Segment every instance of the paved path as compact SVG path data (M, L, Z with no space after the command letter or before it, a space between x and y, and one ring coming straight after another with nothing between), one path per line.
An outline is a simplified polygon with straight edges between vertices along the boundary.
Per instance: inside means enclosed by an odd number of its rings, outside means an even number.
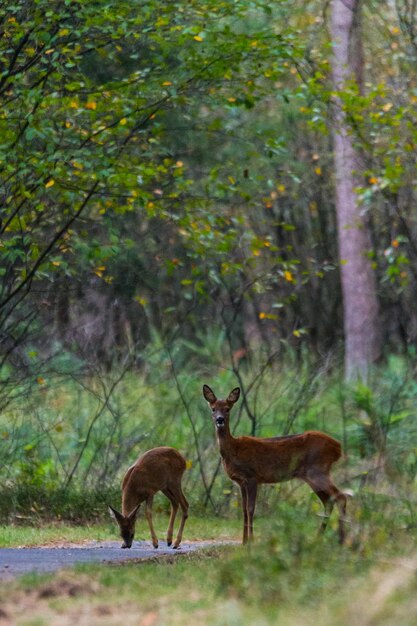
M131 560L145 560L163 556L178 557L204 548L218 546L223 544L216 542L183 542L178 550L169 547L161 541L158 549L154 549L150 543L134 541L134 546L130 549L120 549L120 541L106 541L104 542L90 542L81 545L71 544L60 547L8 548L0 549L0 580L10 579L23 574L31 572L45 573L72 566L78 563L90 563L94 562L103 563L119 562Z

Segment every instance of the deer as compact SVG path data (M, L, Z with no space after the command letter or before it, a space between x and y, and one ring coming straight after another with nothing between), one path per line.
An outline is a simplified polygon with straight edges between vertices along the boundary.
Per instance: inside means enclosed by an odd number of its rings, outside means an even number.
M121 548L131 548L135 533L135 525L138 512L142 503L146 502L146 509L145 513L150 530L153 547L157 550L159 543L152 523L152 507L154 495L160 491L167 497L171 504L171 510L167 534L167 545L172 546L174 524L178 508L181 507L182 517L173 549L179 548L185 524L188 517L188 504L182 489L182 477L186 467L186 462L183 456L175 449L171 447L158 447L145 452L127 471L122 482L122 514L110 505L108 506L111 517L117 521L123 541Z
M225 400L219 399L208 385L203 385L203 394L210 407L216 431L218 445L224 468L230 479L239 485L242 499L243 519L243 544L253 540L253 523L258 485L283 482L295 478L304 481L316 494L324 506L325 513L320 529L321 534L325 530L335 502L339 511L338 531L339 543L343 545L345 538L344 520L346 512L346 495L335 486L330 477L330 470L333 464L341 458L342 450L340 442L325 433L313 430L298 434L264 438L249 436L234 437L231 433L229 423L230 412L240 395L240 388L236 387L229 394Z

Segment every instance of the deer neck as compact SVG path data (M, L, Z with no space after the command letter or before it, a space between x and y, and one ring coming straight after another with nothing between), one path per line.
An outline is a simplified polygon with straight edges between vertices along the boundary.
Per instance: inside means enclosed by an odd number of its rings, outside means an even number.
M143 502L146 498L146 494L133 490L122 493L122 509L123 515L127 515L139 504Z
M217 430L217 439L220 453L223 459L227 459L232 453L234 446L235 438L230 434L229 424L222 428Z

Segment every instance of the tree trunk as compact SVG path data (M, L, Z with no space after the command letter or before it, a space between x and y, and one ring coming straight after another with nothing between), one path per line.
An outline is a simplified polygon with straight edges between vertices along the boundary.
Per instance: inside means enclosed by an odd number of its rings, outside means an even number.
M340 99L337 94L343 91L348 81L356 80L360 89L362 84L362 48L360 40L360 0L332 0L332 17L331 24L333 45L332 68L335 97L333 133L336 186L336 205L343 300L345 344L345 375L348 380L358 377L366 378L370 364L380 356L381 346L378 305L376 290L376 280L368 255L370 248L369 230L355 189L361 185L362 160L359 151L355 148L353 135Z

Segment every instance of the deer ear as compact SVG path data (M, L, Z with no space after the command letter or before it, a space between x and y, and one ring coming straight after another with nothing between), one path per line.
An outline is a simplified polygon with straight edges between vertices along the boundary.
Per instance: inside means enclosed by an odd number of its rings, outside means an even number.
M111 517L117 521L118 522L122 520L123 519L123 515L118 511L115 509L110 505L108 505L108 509Z
M231 404L233 404L239 399L240 393L240 389L239 387L235 387L230 393L226 401Z
M140 508L140 504L139 504L129 513L128 517L130 521L134 521L138 512L139 508Z
M215 403L217 399L214 393L211 388L207 385L203 385L203 393L205 400L211 404Z

